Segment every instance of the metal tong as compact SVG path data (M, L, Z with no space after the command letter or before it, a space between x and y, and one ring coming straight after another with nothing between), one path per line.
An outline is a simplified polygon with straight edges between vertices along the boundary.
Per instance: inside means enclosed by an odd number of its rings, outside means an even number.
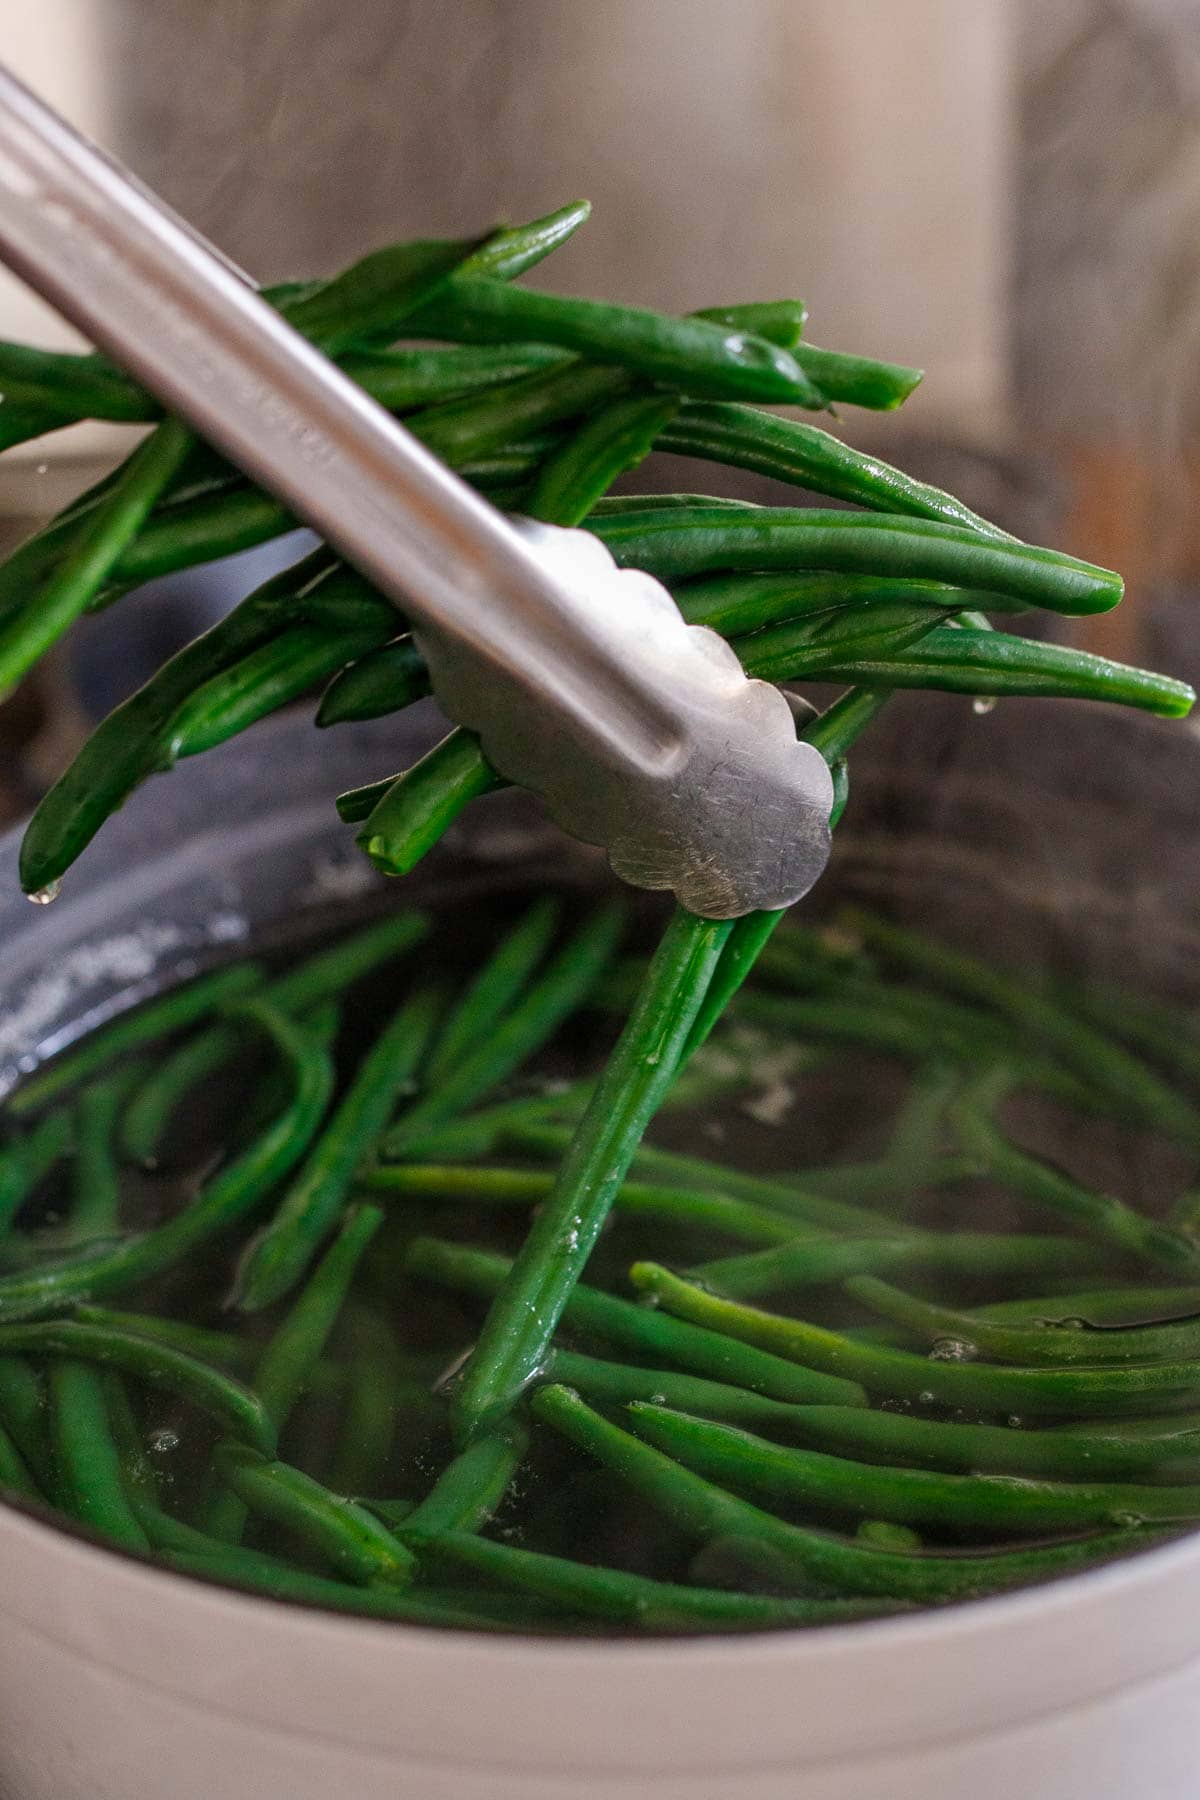
M590 533L506 518L458 478L264 301L244 275L125 170L82 137L9 73L0 68L0 257L164 403L314 528L394 601L411 623L445 712L475 733L498 773L540 795L554 819L575 837L604 847L617 874L636 886L669 890L700 916L719 918L790 905L818 879L828 857L832 783L821 754L797 739L789 703L773 686L745 677L734 653L716 633L686 624L667 590L643 572L622 570Z

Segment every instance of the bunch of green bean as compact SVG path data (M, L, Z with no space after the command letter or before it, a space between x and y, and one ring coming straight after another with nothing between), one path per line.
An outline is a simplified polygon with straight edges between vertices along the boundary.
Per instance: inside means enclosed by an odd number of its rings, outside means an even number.
M455 923L399 913L280 971L246 962L197 978L87 1037L14 1092L0 1167L9 1205L0 1244L0 1487L105 1539L186 1573L369 1616L476 1630L716 1631L823 1625L1000 1591L1144 1548L1200 1520L1200 1244L1037 1159L1002 1109L1028 1089L1065 1114L1109 1102L1114 1068L1133 1072L1131 1117L1185 1152L1193 1141L1184 1070L1142 1064L1135 1035L1101 1031L1089 1009L1050 1000L989 965L865 915L845 919L834 938L795 926L777 936L711 1047L696 1046L696 1012L677 1000L636 1010L606 1068L551 1081L588 1014L600 1027L626 921L606 906L567 932L559 904L541 897L510 923L483 964L447 985ZM883 1024L870 1048L905 1074L876 1160L764 1175L638 1141L646 1090L666 1064L665 1115L739 1102L786 1045L799 1078L816 1050L854 1095L861 1069L843 1050L848 1007ZM182 1205L139 1207L138 1182L180 1183L179 1125L214 1081L244 1080L268 1046L287 1078L257 1136L199 1146L200 1185ZM604 1470L629 1535L656 1517L664 1542L637 1561L596 1562L590 1517L555 1523L554 1480L579 1486L590 1464ZM1022 1231L945 1230L913 1213L947 1185L999 1187L1031 1213ZM539 1361L512 1405L475 1411L471 1392L535 1336ZM644 991L659 996L712 947L669 932ZM576 1276L595 1241L593 1196L608 1183L616 1234L585 1283ZM531 1334L511 1307L533 1270L554 1323ZM368 1046L341 1047L340 1026L395 996ZM555 1198L572 1195L580 1241L564 1242ZM477 1306L483 1319L472 1360L453 1372ZM162 1459L180 1439L193 1451L187 1479ZM514 1259L510 1220L530 1212L534 1222ZM464 1243L457 1222L470 1217L484 1243Z
M1038 1059L1019 1048L1021 1026L1055 1017L1052 1001L1015 1002L943 963L930 994L880 980L869 955L847 971L797 942L798 992L748 995L743 1012L774 1035L865 1043L923 1069L891 1156L873 1170L815 1172L802 1184L757 1179L638 1147L656 1110L695 1091L695 1057L765 950L776 982L789 963L768 948L779 914L714 924L678 910L644 971L606 1068L561 1105L493 1096L610 980L621 917L603 909L551 954L558 918L546 905L532 911L448 1011L437 987L414 988L329 1111L339 988L398 944L374 937L269 981L253 968L214 975L113 1026L27 1083L9 1104L19 1133L0 1155L0 1223L12 1223L68 1156L79 1194L67 1229L10 1232L0 1279L0 1329L19 1334L0 1361L0 1412L27 1487L50 1467L56 1500L82 1515L90 1443L99 1443L100 1514L130 1542L265 1580L261 1555L235 1542L248 1515L269 1519L355 1581L407 1589L416 1562L478 1568L460 1540L489 1508L426 1502L386 1550L379 1519L271 1457L359 1268L373 1267L378 1198L537 1206L511 1263L415 1244L410 1267L490 1296L477 1341L445 1404L459 1453L438 1489L503 1495L520 1454L513 1419L556 1360L562 1319L682 1368L681 1378L796 1408L953 1393L1066 1416L1185 1405L1187 1359L1030 1369L939 1364L916 1386L915 1352L853 1336L789 1336L741 1315L756 1286L857 1282L853 1297L919 1338L916 1308L877 1277L906 1269L1099 1276L1114 1255L1195 1276L1192 1238L1072 1182L1008 1141L994 1122L1005 1081L1033 1079L1061 1099L1119 1109L1192 1144L1200 1127L1186 1096L1091 1024L1044 1030ZM988 616L1039 607L1070 616L1116 605L1120 578L1079 560L1019 542L951 497L762 405L897 407L919 372L811 346L798 300L720 307L677 318L513 286L587 218L580 204L470 243L417 242L376 252L334 279L271 290L271 301L431 448L498 504L597 534L622 566L645 568L670 585L686 618L725 634L751 675L853 684L802 732L830 762L841 816L848 752L896 687L1105 699L1178 717L1194 698L1181 682L993 629ZM317 725L389 715L429 692L428 672L402 618L365 580L323 548L252 594L103 722L33 814L21 852L25 889L46 899L106 819L148 775L212 747L325 682ZM295 522L106 361L0 345L7 445L89 418L153 427L129 459L0 565L0 692L12 686L82 613L107 607L144 580L280 536ZM142 1231L120 1230L110 1127L126 1157L160 1156L186 1101L256 1034L270 1043L287 1079L275 1115L254 1141L234 1146L191 1203ZM412 767L338 799L378 868L404 875L473 800L500 784L475 740L459 729ZM293 1305L259 1360L213 1371L211 1336L78 1316L77 1308L161 1281L253 1219L232 1283L245 1315ZM202 1522L173 1518L133 1453L124 1381L145 1376L125 1338L157 1345L177 1393L225 1419ZM745 1253L716 1265L729 1296L636 1268L662 1303L720 1307L711 1322L671 1321L579 1284L612 1210L733 1237ZM1032 1232L1011 1241L921 1231L863 1201L984 1167L1096 1240ZM773 476L857 509L759 507L696 495L610 496L609 486L656 447ZM364 1357L389 1361L387 1323L350 1300L361 1350L346 1404L378 1444L386 1438ZM546 1396L537 1413L622 1471L652 1464L586 1423L578 1403ZM186 1034L130 1097L106 1060L182 1027ZM516 1585L590 1609L577 1577L527 1565ZM558 1164L549 1172L450 1166L508 1144ZM639 1617L732 1617L665 1593L627 1602ZM34 1428L45 1357L59 1404L50 1448ZM970 1060L977 1085L945 1099L943 1064ZM950 1585L893 1584L896 1603L967 1590ZM102 1333L118 1374L83 1380ZM790 1567L804 1562L791 1539L760 1554ZM571 1378L619 1397L600 1364ZM335 1466L372 1466L348 1440ZM837 1552L847 1569L881 1551ZM958 1140L929 1147L952 1116Z

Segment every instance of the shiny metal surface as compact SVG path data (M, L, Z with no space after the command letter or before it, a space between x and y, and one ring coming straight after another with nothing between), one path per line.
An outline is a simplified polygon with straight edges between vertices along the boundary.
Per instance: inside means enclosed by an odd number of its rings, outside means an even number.
M412 616L448 711L480 734L499 772L540 794L565 830L606 847L617 871L636 885L671 889L696 912L718 917L787 904L808 890L826 864L832 787L821 756L796 742L787 704L769 686L746 679L731 652L711 633L685 625L667 592L642 574L620 574L586 534L522 533L451 473L259 297L243 276L166 207L0 69L0 251L7 262L169 405L314 526Z

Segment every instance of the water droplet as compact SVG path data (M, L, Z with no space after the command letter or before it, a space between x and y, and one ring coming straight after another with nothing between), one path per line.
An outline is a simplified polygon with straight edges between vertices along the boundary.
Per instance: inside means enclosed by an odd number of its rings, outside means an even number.
M1090 1328L1087 1320L1081 1317L1065 1317L1060 1319L1044 1322L1056 1329L1070 1331L1086 1331Z
M650 1404L653 1405L663 1407L667 1406L667 1396L663 1393L655 1393L650 1396Z
M938 1340L930 1347L929 1356L932 1360L948 1362L970 1361L976 1354L975 1346L959 1338L947 1337Z
M1006 1423L1009 1428L1014 1429L1021 1429L1023 1426L1023 1419L1020 1415L1012 1414L1007 1416Z
M1130 1511L1118 1511L1111 1515L1112 1523L1120 1528L1137 1528L1144 1523L1143 1516Z
M923 1405L931 1405L935 1403L935 1393L931 1390L924 1390L919 1393L918 1398L919 1403Z
M178 1433L172 1429L163 1427L150 1433L148 1439L149 1449L156 1454L167 1454L177 1449L181 1441Z
M36 465L36 472L39 476L47 473L49 466L45 461Z
M989 714L995 709L997 702L997 696L976 696L972 702L972 712L978 716L985 716Z
M33 905L43 906L51 904L59 895L61 891L61 880L55 880L44 887L28 894L28 898Z

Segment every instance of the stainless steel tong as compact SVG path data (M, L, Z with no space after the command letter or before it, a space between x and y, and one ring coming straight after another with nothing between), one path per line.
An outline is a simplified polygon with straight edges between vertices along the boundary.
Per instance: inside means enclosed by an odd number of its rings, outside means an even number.
M733 651L715 632L686 625L668 591L645 573L620 570L592 534L506 518L445 467L262 299L247 278L126 171L83 138L10 74L0 68L0 257L154 394L319 532L402 609L430 666L436 695L452 719L477 734L496 770L540 795L558 824L578 838L604 847L617 874L637 886L672 890L693 912L716 919L791 904L819 878L829 852L830 775L818 751L797 740L788 701L774 687L745 677Z

